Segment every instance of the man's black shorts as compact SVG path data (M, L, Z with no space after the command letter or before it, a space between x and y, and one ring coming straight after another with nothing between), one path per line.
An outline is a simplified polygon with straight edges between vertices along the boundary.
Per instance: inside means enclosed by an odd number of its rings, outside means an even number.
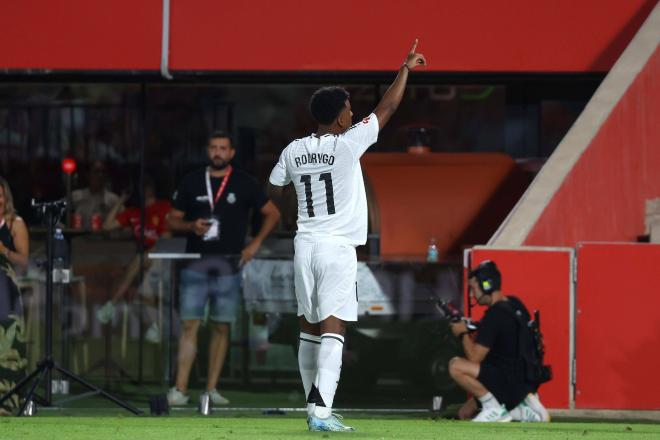
M522 373L518 374L502 367L486 363L480 364L480 371L477 380L487 388L496 398L500 403L505 405L508 410L515 408L526 396L531 391L530 386L522 380Z

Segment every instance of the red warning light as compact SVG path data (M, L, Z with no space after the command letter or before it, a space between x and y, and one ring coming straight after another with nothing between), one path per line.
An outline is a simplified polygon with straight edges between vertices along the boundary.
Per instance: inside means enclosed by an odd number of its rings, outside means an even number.
M77 167L76 161L72 158L67 157L62 160L61 164L61 168L63 172L70 175L76 171Z

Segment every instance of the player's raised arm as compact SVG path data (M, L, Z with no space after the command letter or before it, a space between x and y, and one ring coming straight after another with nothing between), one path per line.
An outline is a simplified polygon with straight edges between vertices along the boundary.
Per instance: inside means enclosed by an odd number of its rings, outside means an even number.
M384 95L374 111L377 117L380 130L386 125L392 115L397 109L402 99L405 89L408 77L409 71L421 66L427 66L425 56L416 52L418 38L413 43L412 47L400 69L396 78Z

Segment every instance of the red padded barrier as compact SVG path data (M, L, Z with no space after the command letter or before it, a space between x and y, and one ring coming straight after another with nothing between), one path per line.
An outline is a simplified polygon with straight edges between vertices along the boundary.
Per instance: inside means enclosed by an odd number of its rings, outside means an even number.
M660 260L660 245L631 244L579 243L577 250L578 258L576 364L576 408L651 410L660 410L660 351L660 272L657 265Z
M173 70L213 71L392 71L398 68L413 39L418 36L423 44L419 47L429 58L429 71L539 72L588 72L609 70L658 0L547 0L543 1L511 0L500 2L485 0L413 0L398 2L337 0L329 7L326 3L295 0L235 2L211 0L171 1L170 65ZM82 0L22 0L3 2L0 17L0 69L156 70L160 67L162 0L116 0L109 2Z
M504 2L485 0L409 0L405 2L366 0L337 0L329 7L325 3L294 0L243 2L218 2L214 0L172 3L172 68L184 70L216 70L391 71L398 68L413 38L420 37L420 49L429 59L428 71L547 72L584 72L609 70L658 0L547 0L543 1L511 0Z
M472 251L472 267L476 267L481 261L490 260L496 262L502 274L502 292L520 297L531 312L538 309L541 314L541 324L546 346L546 363L552 364L554 379L540 388L540 395L545 406L553 408L568 408L570 401L570 377L569 368L570 344L571 270L572 250L559 248L552 249L542 248L495 249L475 247ZM484 307L472 307L472 317L479 320L483 315Z
M3 1L0 10L0 28L2 32L0 39L0 69L119 70L158 70L160 65L162 9L162 0L118 0L108 1L70 0L62 1L23 0L19 1Z

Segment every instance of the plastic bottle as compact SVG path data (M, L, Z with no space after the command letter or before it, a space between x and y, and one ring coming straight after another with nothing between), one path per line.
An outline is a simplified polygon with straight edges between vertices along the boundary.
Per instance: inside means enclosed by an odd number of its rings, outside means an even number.
M430 243L428 247L427 258L428 263L429 262L438 262L439 258L439 255L436 238L432 237Z

